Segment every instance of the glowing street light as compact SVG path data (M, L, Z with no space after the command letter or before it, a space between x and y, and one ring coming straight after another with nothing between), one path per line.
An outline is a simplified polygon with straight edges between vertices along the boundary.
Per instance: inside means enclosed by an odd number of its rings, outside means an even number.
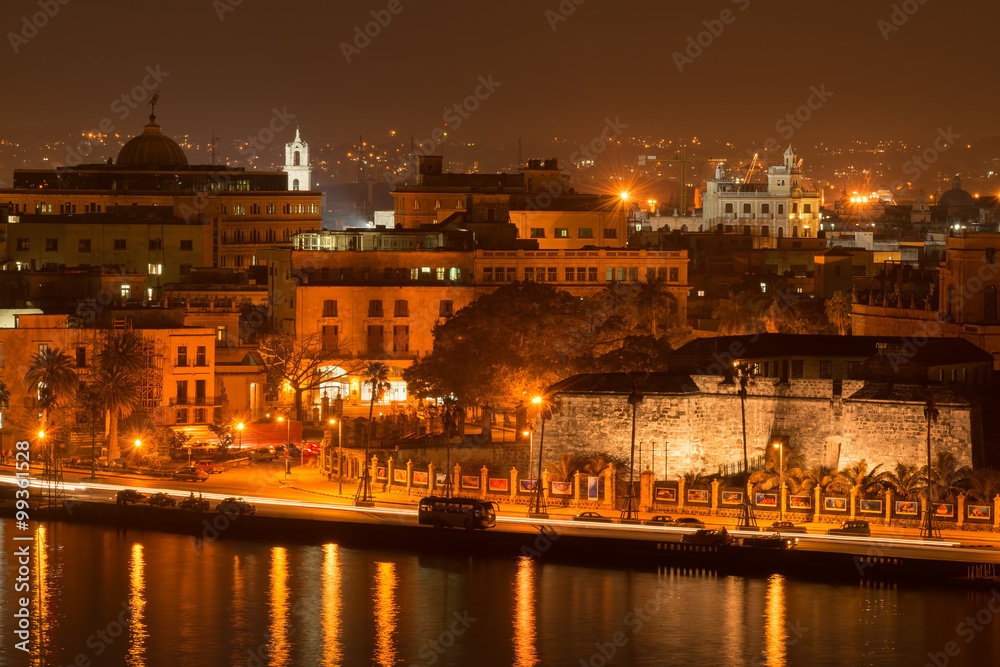
M336 422L338 425L338 495L342 494L343 490L342 481L343 483L342 468L343 459L342 454L342 418L338 423L338 420L331 418L329 421L331 428Z
M240 422L236 424L236 428L239 434L239 449L242 450L242 433L244 426L245 425L241 422Z
M779 520L783 520L783 511L784 507L783 494L784 490L783 467L783 441L780 439L776 439L772 445L779 450L779 490L778 494L779 510Z
M544 401L542 396L534 396L531 401L536 407L536 415L540 416L542 420L542 426L539 451L538 471L536 481L536 493L532 508L529 516L546 518L547 516L547 506L544 498L542 476L542 462L544 447L544 426L546 418Z

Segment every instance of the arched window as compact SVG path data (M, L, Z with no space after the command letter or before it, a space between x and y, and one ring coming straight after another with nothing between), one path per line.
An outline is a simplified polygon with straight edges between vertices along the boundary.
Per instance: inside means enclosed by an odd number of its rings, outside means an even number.
M783 238L784 234L783 227L779 226L777 229L777 234L778 238Z
M300 189L299 186L299 179L293 179L292 188L293 190L297 191Z
M300 166L300 160L301 160L299 151L295 151L293 155L293 166Z

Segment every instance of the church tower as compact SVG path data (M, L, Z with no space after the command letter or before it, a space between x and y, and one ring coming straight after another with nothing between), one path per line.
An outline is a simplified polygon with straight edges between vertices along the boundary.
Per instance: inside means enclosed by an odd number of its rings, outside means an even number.
M306 191L312 189L310 177L311 173L309 166L308 145L301 140L298 127L294 140L286 145L284 170L288 175L288 190L301 190Z

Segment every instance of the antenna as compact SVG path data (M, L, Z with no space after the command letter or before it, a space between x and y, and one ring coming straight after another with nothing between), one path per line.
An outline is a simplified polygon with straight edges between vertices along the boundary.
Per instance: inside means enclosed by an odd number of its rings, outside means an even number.
M518 150L517 159L518 167L520 168L524 166L522 151L522 141L519 137L518 142Z
M216 164L216 156L217 158L216 150L217 144L221 137L215 136L213 129L211 140L211 164L214 165Z

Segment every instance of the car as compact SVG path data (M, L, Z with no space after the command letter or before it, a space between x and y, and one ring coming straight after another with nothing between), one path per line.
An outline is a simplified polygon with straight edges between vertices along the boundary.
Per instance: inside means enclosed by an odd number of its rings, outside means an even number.
M165 492L159 492L151 495L148 500L148 504L151 506L168 507L174 507L176 503L175 499Z
M770 526L763 529L768 532L788 533L792 532L797 533L807 533L805 526L799 526L789 521L775 521Z
M116 494L116 502L120 507L131 503L140 503L146 501L146 496L139 492L133 489L123 489Z
M203 482L208 480L209 476L205 471L200 468L190 466L180 468L173 473L173 478L177 480L188 481L198 481Z
M211 460L201 460L192 465L201 469L210 474L220 474L226 470L224 464L217 463Z
M251 450L247 452L247 458L252 461L265 462L274 460L275 457L273 452L269 448L263 447Z
M650 519L643 522L644 524L649 525L670 525L674 524L674 520L670 516L664 515L656 515Z
M196 499L193 493L180 502L180 509L202 512L210 510L210 502L199 495Z
M573 517L573 521L593 522L612 523L613 519L603 516L596 512L584 512Z
M228 497L218 503L216 509L220 512L224 512L232 514L245 515L254 515L256 510L255 506L249 503L243 499L238 497Z
M285 445L276 445L271 448L275 458L289 457L288 450Z
M797 538L784 536L780 534L771 534L767 535L751 536L742 539L742 545L748 547L764 548L787 549L794 548L798 543Z
M705 524L702 520L692 517L681 517L674 520L673 525L680 527L705 528Z
M841 527L828 530L828 534L833 535L844 535L867 536L871 536L870 526L868 521L860 520L848 520L843 523Z
M724 529L703 529L699 530L694 533L683 535L681 542L703 546L727 546L734 543L734 538Z

